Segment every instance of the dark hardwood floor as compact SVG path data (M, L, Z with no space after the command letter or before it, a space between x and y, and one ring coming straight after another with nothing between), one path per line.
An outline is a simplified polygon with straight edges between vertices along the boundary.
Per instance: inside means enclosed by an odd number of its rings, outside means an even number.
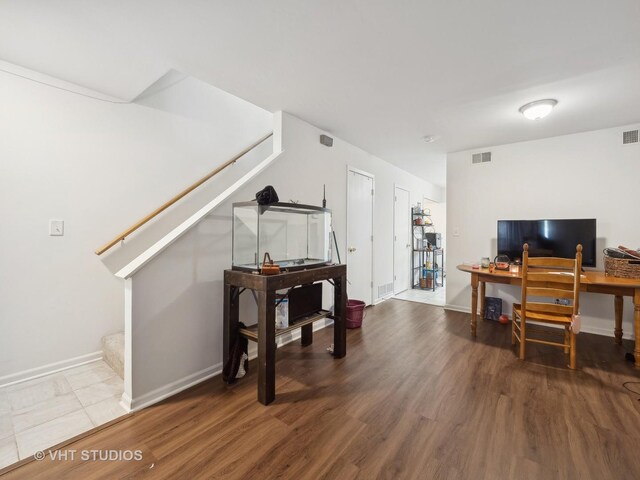
M510 327L486 320L479 323L477 339L470 339L468 315L413 302L390 300L369 309L362 329L349 331L347 357L334 361L325 350L332 340L332 328L316 333L313 346L302 348L296 342L278 350L276 402L266 407L257 402L255 368L235 386L228 387L217 377L73 443L64 449L87 450L142 450L142 461L66 461L46 459L29 463L8 473L3 479L196 478L272 479L370 479L375 478L450 479L640 479L640 396L623 389L623 382L640 380L640 374L624 361L624 347L615 346L612 338L580 333L578 341L578 372L566 368L567 357L558 348L530 345L527 362L519 362L510 346ZM629 386L640 392L640 384Z

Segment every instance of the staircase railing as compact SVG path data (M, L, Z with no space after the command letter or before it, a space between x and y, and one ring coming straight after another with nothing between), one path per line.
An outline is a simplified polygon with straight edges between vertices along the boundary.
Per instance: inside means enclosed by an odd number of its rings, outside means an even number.
M149 214L124 231L113 239L94 252L99 256L127 237L165 210L196 189L203 184L229 166L233 164L246 154L261 144L272 136L273 136L273 131L263 137L205 176L169 200Z

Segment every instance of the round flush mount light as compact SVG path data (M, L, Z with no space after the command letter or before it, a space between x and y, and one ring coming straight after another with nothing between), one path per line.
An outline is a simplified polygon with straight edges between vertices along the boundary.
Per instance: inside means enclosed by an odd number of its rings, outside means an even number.
M438 140L439 136L437 135L426 135L423 137L423 141L426 143L432 143Z
M519 112L523 114L527 119L534 120L540 119L546 117L552 110L558 102L554 99L543 99L545 100L540 100L529 103L519 108Z

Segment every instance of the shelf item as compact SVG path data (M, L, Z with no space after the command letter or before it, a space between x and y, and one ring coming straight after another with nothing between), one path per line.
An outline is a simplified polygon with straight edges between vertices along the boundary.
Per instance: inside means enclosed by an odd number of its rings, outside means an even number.
M422 289L433 290L444 285L444 251L441 247L441 234L436 232L429 213L417 213L412 210L412 220L411 222L413 235L412 256L411 276L412 280L412 288L417 289ZM429 223L416 224L416 220L420 220L427 217ZM436 248L432 248L430 244L435 244Z
M412 253L413 259L412 271L413 289L423 289L435 291L435 289L444 285L444 249L414 249Z
M440 249L442 246L442 236L440 233L432 232L426 232L425 231L424 236L428 243L431 245L435 248Z
M275 333L276 337L283 335L303 326L311 324L314 322L331 316L331 312L322 309L320 312L303 317L287 327L280 329L276 328ZM257 342L258 340L258 324L247 327L238 329L240 334L250 340Z
M417 203L417 205L411 208L411 213L414 215L419 215L430 216L430 209L428 208L422 208L420 203Z
M413 220L412 222L414 226L433 226L433 222L430 215L413 215Z

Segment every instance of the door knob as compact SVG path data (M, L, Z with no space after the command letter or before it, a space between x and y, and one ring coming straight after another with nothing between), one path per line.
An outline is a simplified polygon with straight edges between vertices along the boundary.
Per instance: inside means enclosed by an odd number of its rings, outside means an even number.
M354 247L349 247L348 250L350 252L355 252L356 250L356 248Z
M406 244L406 248L410 248L411 245L410 244Z

